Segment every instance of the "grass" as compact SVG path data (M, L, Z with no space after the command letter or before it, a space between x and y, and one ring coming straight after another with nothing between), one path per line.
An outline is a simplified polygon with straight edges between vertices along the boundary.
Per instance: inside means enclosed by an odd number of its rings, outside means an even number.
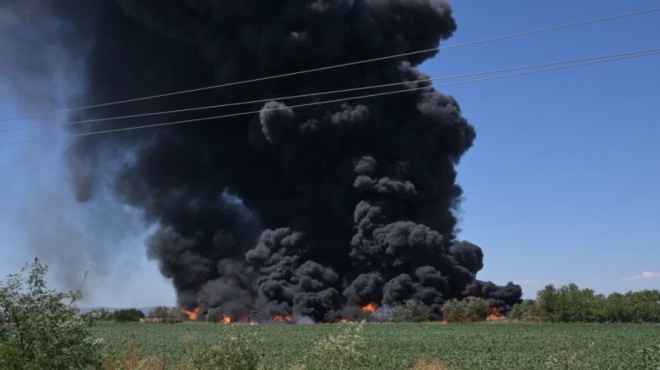
M436 323L414 324L366 324L362 334L365 344L365 369L545 369L581 368L596 369L641 369L643 357L639 349L658 346L660 339L660 325L617 324L613 325L585 324L521 324L491 323L459 325L443 325ZM94 335L105 339L107 355L118 354L128 348L133 340L139 343L140 357L149 358L160 357L166 367L172 369L197 349L220 344L228 330L257 337L265 369L291 369L294 364L304 362L307 354L329 338L340 334L347 325L220 325L200 323L187 323L174 325L160 324L115 324L107 323L94 328Z

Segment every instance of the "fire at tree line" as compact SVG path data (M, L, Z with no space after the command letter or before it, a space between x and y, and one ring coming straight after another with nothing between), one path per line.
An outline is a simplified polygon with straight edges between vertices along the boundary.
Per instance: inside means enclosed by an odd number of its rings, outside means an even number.
M552 284L537 292L537 299L529 299L513 305L509 312L504 313L481 298L469 297L462 300L449 300L442 308L443 316L439 323L465 323L469 322L511 320L527 322L626 323L660 323L660 290L647 290L623 293L597 294L592 289L581 289L574 283L557 288ZM247 317L233 318L226 314L220 308L184 310L174 307L159 306L146 313L137 309L125 309L112 312L101 309L92 310L86 314L101 320L124 322L165 323L180 323L188 321L194 321L224 324L238 323L251 325L270 323L280 323L287 324L300 323L307 324L312 323L308 318L285 315L274 315L271 320L257 322ZM355 319L370 322L424 322L430 320L428 308L418 302L408 301L387 307L379 307L373 303L360 307L361 314ZM347 318L341 318L334 323L349 322Z

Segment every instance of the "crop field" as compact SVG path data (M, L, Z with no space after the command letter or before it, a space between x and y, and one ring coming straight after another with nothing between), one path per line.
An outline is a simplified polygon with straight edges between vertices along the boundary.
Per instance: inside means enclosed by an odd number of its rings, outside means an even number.
M503 323L448 325L436 323L410 324L365 324L363 333L366 346L366 369L409 369L420 359L438 359L453 369L541 369L546 368L579 369L641 369L639 349L660 345L660 325L622 324L513 324ZM170 324L125 324L107 323L94 327L93 334L104 339L108 353L118 353L134 340L139 346L142 355L159 355L171 369L194 347L220 344L228 330L256 336L266 369L290 369L293 364L300 363L315 344L331 336L339 334L349 325L223 325L200 323Z

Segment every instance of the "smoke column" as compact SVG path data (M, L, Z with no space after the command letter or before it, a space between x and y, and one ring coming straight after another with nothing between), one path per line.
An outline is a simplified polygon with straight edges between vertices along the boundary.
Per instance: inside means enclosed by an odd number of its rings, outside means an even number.
M234 318L245 316L267 319L276 314L303 315L321 322L355 314L360 306L373 302L382 305L414 299L428 305L436 319L445 300L473 295L489 299L503 308L521 300L518 285L501 286L476 280L476 273L483 268L483 251L472 243L456 240L456 211L462 196L455 167L473 143L476 133L453 98L435 91L416 66L435 55L431 52L344 68L128 104L105 107L74 115L72 119L97 118L270 98L269 103L133 120L73 126L73 133L256 110L262 113L213 121L87 137L72 142L67 157L79 201L91 200L100 187L111 186L118 201L140 209L147 221L159 225L147 242L148 256L157 261L163 275L172 280L181 307L221 307ZM75 105L86 105L232 82L437 47L457 29L450 6L442 0L144 0L44 2L62 30L77 40L67 42L72 59L81 60L85 94L72 100ZM359 93L281 101L280 97L398 82L407 84L374 92L427 87L421 90L369 99L352 98ZM288 106L340 98L344 101L292 109Z

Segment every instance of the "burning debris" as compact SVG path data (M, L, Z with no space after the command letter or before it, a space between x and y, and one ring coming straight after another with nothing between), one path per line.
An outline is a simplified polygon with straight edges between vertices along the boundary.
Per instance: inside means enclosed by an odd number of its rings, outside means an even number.
M275 323L293 323L294 321L292 317L288 315L285 315L277 314L273 317L272 322Z
M337 69L112 106L76 113L72 119L87 119L172 110L222 103L271 99L268 103L223 108L223 112L188 111L161 117L70 126L75 133L260 110L261 114L86 137L73 141L67 154L79 201L88 201L111 175L111 185L118 201L142 210L146 220L158 226L147 242L148 257L158 261L161 273L173 282L180 305L192 320L202 310L219 307L231 318L248 317L259 322L293 322L298 315L319 322L354 318L383 306L414 299L430 308L430 317L440 319L443 302L472 295L486 299L501 311L521 300L520 286L510 284L503 287L475 279L484 264L481 247L456 239L457 221L454 211L460 206L462 190L456 181L456 165L475 140L476 132L463 116L457 101L434 90L416 66L437 53L427 52ZM103 1L74 0L65 2L47 1L39 5L76 37L67 42L72 57L85 63L81 73L86 94L76 104L92 105L134 97L233 82L433 48L453 34L457 27L449 5L442 0L344 0L298 1L286 0L208 1L174 0L166 2L113 0ZM349 93L332 97L343 101L292 109L291 105L323 101L313 96L285 103L286 96L403 82L403 89L425 88L368 100ZM392 86L375 92L399 90Z
M360 308L361 311L371 313L376 312L377 308L377 307L374 303L370 303L366 305L361 307Z
M504 313L500 312L500 309L497 307L490 307L490 311L487 317L488 320L494 320L505 319L506 317Z
M192 310L183 310L184 314L186 314L189 320L194 321L195 321L198 319L198 315L200 310L200 308L198 307Z

